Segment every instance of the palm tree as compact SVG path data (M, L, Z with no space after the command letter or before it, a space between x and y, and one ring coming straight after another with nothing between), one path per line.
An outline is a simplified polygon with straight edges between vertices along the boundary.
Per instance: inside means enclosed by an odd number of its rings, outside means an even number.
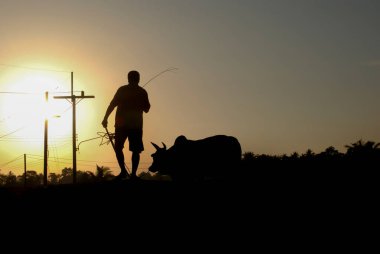
M103 167L105 166L98 167L100 166L96 165L96 172L95 176L98 181L109 180L111 180L114 176L110 168L108 167Z
M365 157L373 155L379 152L380 150L380 143L376 143L372 141L362 142L364 141L360 140L356 142L351 144L352 145L346 145L347 150L346 154L349 156L360 157L364 156Z
M360 140L350 145L346 145L347 151L345 156L350 164L348 165L352 168L360 167L364 167L366 168L370 166L368 165L378 165L380 162L380 143L376 143L372 141L362 142L364 141Z

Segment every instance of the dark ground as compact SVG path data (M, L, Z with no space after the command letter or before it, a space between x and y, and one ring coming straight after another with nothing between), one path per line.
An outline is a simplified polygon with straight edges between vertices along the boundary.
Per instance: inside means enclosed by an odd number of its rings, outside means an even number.
M338 171L333 174L329 173L283 170L268 170L263 173L258 172L248 177L217 182L189 183L176 183L168 181L154 181L142 180L134 182L127 180L119 182L105 182L89 184L65 185L51 185L47 187L11 188L1 188L0 193L2 212L10 211L14 212L26 210L30 212L49 209L58 211L73 210L92 213L92 212L103 211L109 214L118 211L127 213L140 212L155 215L169 216L168 213L177 213L193 211L206 214L208 210L222 213L232 209L232 214L245 213L257 213L267 217L270 213L277 217L282 214L301 211L305 214L319 210L322 213L352 204L368 201L372 195L371 184L373 180L370 174L358 173L347 171Z
M56 229L93 230L98 233L97 228L105 226L109 229L100 233L118 235L117 231L128 232L137 230L147 239L180 234L184 232L197 232L196 237L206 240L210 234L228 237L239 236L239 239L248 238L247 242L277 236L292 238L295 242L306 241L336 241L338 237L351 235L366 231L365 226L373 225L373 216L378 200L373 174L361 173L341 170L334 173L320 172L267 170L253 174L248 177L221 182L209 182L188 184L182 184L164 181L140 181L106 182L94 184L61 185L44 187L16 188L0 188L2 222L11 223L17 222L18 227L29 227L42 228L49 232Z

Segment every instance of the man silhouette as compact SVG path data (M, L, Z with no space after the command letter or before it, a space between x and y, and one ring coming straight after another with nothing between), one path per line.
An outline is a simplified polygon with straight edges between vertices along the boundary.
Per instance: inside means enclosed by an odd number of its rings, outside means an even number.
M108 107L102 122L103 127L107 128L109 114L110 115L116 106L117 108L115 119L115 150L118 163L121 169L120 173L115 179L119 179L127 177L127 172L124 161L124 156L123 152L124 144L127 138L129 139L129 149L132 153L132 166L131 179L135 179L137 178L136 174L140 159L140 154L144 149L142 137L143 133L143 112L148 113L150 106L147 91L139 86L140 76L139 72L133 70L128 73L128 84L120 87L114 96Z

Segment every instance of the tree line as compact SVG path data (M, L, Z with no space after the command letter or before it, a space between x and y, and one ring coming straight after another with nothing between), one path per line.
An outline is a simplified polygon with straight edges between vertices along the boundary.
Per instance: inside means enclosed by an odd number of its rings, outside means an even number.
M37 186L43 184L43 174L33 170L29 170L24 173L20 175L16 175L10 170L7 175L0 172L0 186L6 187L25 186ZM101 166L96 165L96 169L95 172L77 170L77 183L93 183L112 180L115 176L109 167ZM68 167L63 168L60 173L50 173L48 176L48 184L52 185L61 184L71 184L73 181L73 169ZM165 180L165 176L155 175L148 172L141 172L139 176L146 180Z
M249 176L254 177L263 173L267 174L274 170L277 175L284 173L289 176L292 172L296 172L300 178L300 173L323 172L331 175L341 170L353 170L357 171L361 170L374 169L380 164L380 144L372 141L366 141L360 140L344 147L348 150L344 153L339 152L335 147L331 146L319 153L315 153L309 149L304 154L299 154L295 152L289 155L277 155L255 154L252 152L245 152L242 156L241 164L236 170L236 174L240 176ZM0 173L0 186L12 187L13 186L37 186L43 184L43 174L33 170L29 170L21 175L16 175L11 171L7 174ZM112 180L115 177L110 168L97 165L95 172L77 170L77 179L78 183L93 183ZM50 173L48 176L48 183L53 185L58 184L71 184L73 180L73 169L65 167L60 173ZM139 177L146 180L171 180L166 176L158 174L153 174L149 172L140 172Z
M271 169L280 170L284 169L288 172L292 170L310 171L312 170L323 171L327 170L331 172L334 170L368 170L376 168L380 162L380 144L372 141L366 141L360 140L344 147L347 149L345 153L338 151L335 147L331 146L319 153L315 153L309 149L304 154L299 154L295 152L289 155L267 155L263 154L259 155L249 152L244 153L242 159L243 169L251 171L254 170L262 170Z

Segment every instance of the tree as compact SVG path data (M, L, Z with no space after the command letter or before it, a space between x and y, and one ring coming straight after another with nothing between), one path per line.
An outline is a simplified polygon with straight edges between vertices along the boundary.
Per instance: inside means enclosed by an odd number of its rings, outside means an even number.
M103 167L105 166L98 167L100 166L96 165L96 172L95 176L98 181L110 180L115 177L114 176L110 168L108 167Z
M331 146L327 148L326 148L324 152L323 152L320 154L326 157L336 157L341 156L341 154L335 147Z
M43 182L43 174L38 174L36 171L32 170L28 170L27 172L17 176L17 180L18 184L23 185L24 183L25 177L26 179L26 185L31 186L37 186L42 184Z
M2 186L6 184L6 175L0 173L0 186Z
M380 150L380 143L376 143L372 141L362 142L364 141L360 140L356 142L351 144L352 145L346 145L347 150L346 154L349 156L358 157L367 157L376 154L378 154Z
M52 173L50 173L48 177L50 184L58 184L59 182L59 180L61 176L60 174Z
M94 181L95 176L92 172L88 171L77 171L77 178L79 183L89 183Z
M253 160L255 157L254 153L252 152L245 152L242 156L242 160L249 161Z
M61 177L59 181L59 183L64 184L69 184L73 183L73 169L71 168L64 167L66 168L62 169Z
M302 154L301 157L302 158L310 159L314 157L315 155L315 153L310 149L308 149L305 154Z
M364 165L372 164L373 165L378 165L380 161L380 143L376 143L372 141L362 142L364 141L360 140L350 145L346 145L347 150L346 155L348 161L353 162L350 166L351 167L361 167Z
M7 176L6 175L5 184L7 186L15 186L17 183L17 178L15 174L11 171L10 170Z

